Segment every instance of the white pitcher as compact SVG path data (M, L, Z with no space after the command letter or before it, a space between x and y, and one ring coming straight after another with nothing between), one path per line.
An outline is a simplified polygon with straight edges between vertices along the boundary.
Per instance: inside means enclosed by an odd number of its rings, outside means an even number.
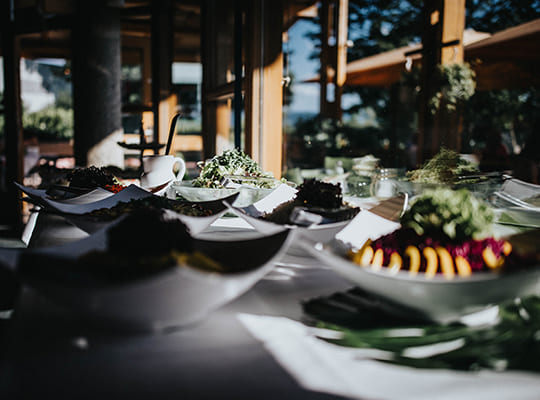
M157 188L161 186L165 186L176 180L182 180L186 170L184 159L170 155L153 155L143 157L143 172L141 176L141 185L143 188L150 189Z

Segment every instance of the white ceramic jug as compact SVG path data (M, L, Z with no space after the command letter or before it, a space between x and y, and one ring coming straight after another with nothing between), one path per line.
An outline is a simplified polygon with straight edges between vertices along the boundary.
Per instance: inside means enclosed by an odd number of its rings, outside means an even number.
M141 187L148 189L156 188L160 186L164 186L176 180L182 180L186 170L184 159L170 155L153 155L143 157L143 172L141 176Z

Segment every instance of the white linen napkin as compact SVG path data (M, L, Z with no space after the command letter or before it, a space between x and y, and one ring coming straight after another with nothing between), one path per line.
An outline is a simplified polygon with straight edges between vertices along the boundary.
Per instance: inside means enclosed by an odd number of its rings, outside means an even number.
M348 244L354 248L359 248L369 239L374 240L381 236L392 232L400 227L399 223L389 220L372 213L367 210L361 210L353 220L342 230L336 235L336 239Z

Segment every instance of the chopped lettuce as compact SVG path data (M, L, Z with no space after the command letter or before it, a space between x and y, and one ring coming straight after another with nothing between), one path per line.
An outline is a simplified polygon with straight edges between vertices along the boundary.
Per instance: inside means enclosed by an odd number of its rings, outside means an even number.
M214 188L223 188L223 180L225 177L232 176L250 178L255 178L248 181L250 185L263 188L272 188L278 185L280 181L273 179L273 175L268 172L263 172L259 165L241 150L235 149L224 151L220 156L216 155L210 160L206 162L198 177L193 181L193 185L197 187Z

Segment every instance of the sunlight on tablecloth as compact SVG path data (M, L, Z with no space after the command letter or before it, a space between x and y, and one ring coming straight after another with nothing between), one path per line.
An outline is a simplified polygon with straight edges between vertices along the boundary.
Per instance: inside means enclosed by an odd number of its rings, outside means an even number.
M261 316L249 314L239 314L238 318L253 336L262 342L265 347L282 367L292 375L300 385L307 389L360 399L439 400L484 400L506 400L511 398L538 400L540 393L540 380L537 374L521 372L494 372L490 371L468 372L461 371L417 369L392 365L370 359L374 352L370 349L352 349L331 344L315 337L313 329L291 319L280 317Z

